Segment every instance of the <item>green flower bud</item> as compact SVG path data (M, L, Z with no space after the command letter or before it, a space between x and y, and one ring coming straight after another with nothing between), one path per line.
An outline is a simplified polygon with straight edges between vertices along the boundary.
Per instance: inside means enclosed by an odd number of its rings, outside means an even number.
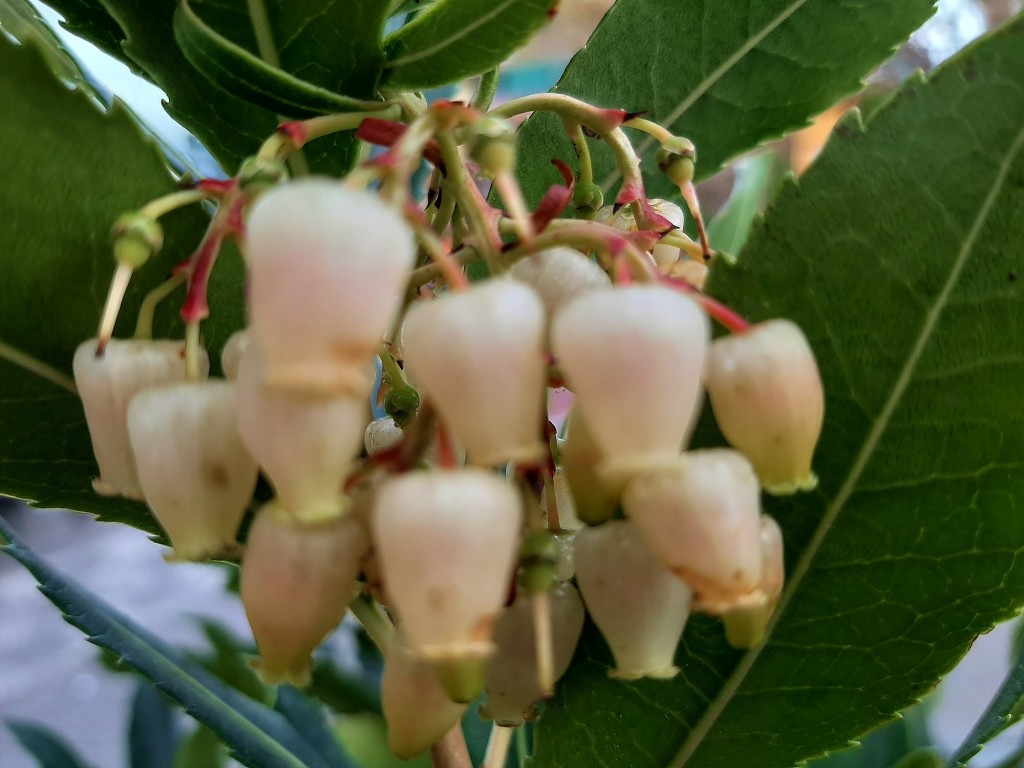
M604 202L602 188L597 184L592 182L587 184L581 184L577 186L573 195L572 202L573 207L581 218L591 219L602 206Z
M673 137L673 139L663 144L657 153L656 159L659 169L668 176L674 184L681 186L692 181L694 175L696 156L696 151L692 141L682 137Z
M418 410L420 403L420 396L415 388L409 386L401 389L392 389L385 394L383 405L386 413L390 416L401 426Z
M120 264L124 264L134 269L142 266L148 259L159 251L163 243L163 229L155 219L137 212L122 214L115 222L111 231L115 260Z
M288 179L287 167L283 161L275 159L261 158L257 156L252 156L243 161L238 173L239 186L242 192L249 196L255 196L270 189L279 183Z
M468 141L468 149L471 159L480 165L481 169L492 176L508 171L513 167L515 159L514 132L510 124L502 119L485 115L471 126Z

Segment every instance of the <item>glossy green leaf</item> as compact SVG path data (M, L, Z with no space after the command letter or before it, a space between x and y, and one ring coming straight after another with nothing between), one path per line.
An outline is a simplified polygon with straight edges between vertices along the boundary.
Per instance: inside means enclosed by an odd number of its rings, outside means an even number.
M766 203L776 161L773 153L767 152L740 160L734 167L735 177L733 189L725 204L708 226L708 237L713 248L727 254L738 254L745 243L756 216Z
M440 0L403 27L390 35L384 40L386 61L382 85L389 88L413 90L440 86L482 73L495 67L526 42L545 22L557 4L557 0Z
M92 43L109 55L116 58L139 74L143 74L136 64L126 55L121 46L124 37L124 33L116 20L108 11L101 0L46 0L46 4L60 13L64 20L61 24L78 36Z
M128 735L129 768L172 768L180 740L180 725L170 701L147 681L141 680L138 684L132 701Z
M258 106L294 118L333 112L352 111L360 109L366 103L342 95L300 79L264 62L260 58L222 36L202 20L186 0L182 1L174 15L174 29L175 39L188 60L196 69L217 86Z
M934 0L852 0L840 3L829 0L680 0L668 6L660 0L617 0L586 45L571 62L553 91L579 97L601 106L638 111L697 143L697 180L710 176L731 158L802 125L842 97L858 90L863 79L933 13ZM576 162L560 120L548 114L531 118L521 130L519 173L529 200L539 199L548 184L551 158ZM668 197L674 190L653 164L656 145L646 135L630 132L643 157L652 197ZM611 154L595 141L595 178L608 188L618 183Z
M815 351L826 389L826 424L814 463L821 483L815 492L764 502L785 531L788 581L766 643L745 653L727 648L719 622L707 617L692 618L676 659L683 672L672 682L623 683L607 679L607 650L592 634L540 721L534 768L614 765L618 768L731 768L756 761L757 768L785 768L841 745L889 719L928 690L960 659L976 635L1013 616L1024 602L1024 387L1024 281L1017 281L1024 230L1024 21L1023 16L935 72L930 82L916 77L863 128L855 115L843 122L815 164L796 182L785 183L732 268L722 261L713 267L708 290L754 321L784 315L801 325ZM705 422L698 444L716 440Z
M348 768L343 762L328 766L284 717L226 686L201 667L183 659L162 641L99 599L63 576L25 545L7 522L0 519L0 549L23 565L38 581L41 592L61 611L68 622L83 632L96 645L112 650L184 708L186 712L215 732L231 748L237 760L252 768Z
M949 762L950 768L965 768L970 760L981 751L988 742L1021 719L1024 707L1024 642L1018 633L1015 645L1012 665L999 689L988 706Z
M159 151L120 104L104 115L87 94L71 91L54 79L35 43L19 47L0 38L0 100L6 113L0 123L0 144L19 149L0 153L0 269L5 277L0 305L0 493L27 499L38 505L97 513L102 519L126 522L154 534L160 530L143 504L99 497L90 488L97 470L78 395L12 362L12 350L54 371L54 379L68 383L73 352L79 343L94 334L113 268L108 231L115 217L175 188ZM115 335L130 336L142 297L195 248L208 222L208 216L196 207L164 218L165 244L159 256L138 271L126 299ZM237 254L227 251L214 272L210 296L213 315L203 330L214 359L229 334L243 324L243 269ZM182 335L183 329L175 314L181 300L181 291L167 300L156 325L157 335Z
M88 768L88 764L60 737L50 729L29 722L8 718L4 723L21 745L36 761L39 768Z

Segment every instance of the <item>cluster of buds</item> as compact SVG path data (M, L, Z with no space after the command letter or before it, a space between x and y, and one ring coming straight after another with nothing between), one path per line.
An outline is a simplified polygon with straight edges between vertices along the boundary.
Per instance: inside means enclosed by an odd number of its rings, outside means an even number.
M409 206L398 170L424 158L463 163L457 153L441 157L455 117L426 114L406 127L379 120L363 133L392 148L373 164L383 182L381 195L338 180L268 178L243 202L249 323L222 350L223 379L208 379L206 357L173 341L86 341L73 361L100 470L96 491L146 500L180 559L241 558L241 597L259 650L258 670L267 683L307 684L313 651L352 606L373 606L374 634L386 656L381 695L393 752L414 757L447 733L478 694L487 696L482 711L501 730L532 719L570 663L588 611L612 651L615 678L674 677L676 650L691 610L721 616L727 641L740 648L761 643L783 588L783 547L780 527L761 511L762 491L779 495L815 487L812 460L822 423L823 393L812 351L798 327L782 319L749 325L700 292L707 266L654 236L683 226L683 210L671 203L634 197L564 229L572 247L543 230L574 195L571 175L530 215L512 178L511 134L503 120L487 115L464 134L472 158L516 209L506 223L521 239L501 249L491 210L473 187L430 221ZM470 229L460 245L486 252L499 275L469 286L439 233ZM706 394L729 448L688 449ZM546 407L548 392L564 385L575 395L564 439L556 438ZM681 143L663 165L679 185L692 185L693 146ZM256 509L242 549L236 541L261 471L274 496ZM626 114L603 109L589 128L611 136ZM387 419L370 420L379 357ZM732 333L712 341L711 320L725 318Z

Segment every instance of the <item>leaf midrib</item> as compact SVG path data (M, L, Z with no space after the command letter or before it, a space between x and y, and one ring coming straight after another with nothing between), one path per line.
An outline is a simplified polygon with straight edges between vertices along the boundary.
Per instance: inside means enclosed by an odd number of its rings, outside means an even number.
M455 34L439 42L432 46L412 54L387 62L386 68L392 70L416 61L432 56L457 42L505 11L505 10L519 0L506 0L489 12L479 17ZM438 12L443 8L443 4L437 4L425 13ZM424 24L428 21L425 17ZM401 30L395 33L399 34Z
M873 424L833 502L828 506L811 539L801 555L788 580L777 609L766 630L764 641L746 653L701 718L691 730L667 768L683 768L706 738L753 668L810 569L818 551L854 490L884 433L904 393L911 381L917 365L954 290L992 209L1000 195L1015 159L1024 147L1024 126L1011 144L1000 166L990 190L976 216L945 282L925 320L905 364L896 380L891 393Z
M797 11L806 4L807 0L795 0L791 4L729 56L708 76L660 122L666 126L671 126L691 107L748 54ZM616 167L602 182L602 188L606 194L619 177L619 171ZM651 147L655 140L652 136L646 136L637 149L637 154L642 157Z

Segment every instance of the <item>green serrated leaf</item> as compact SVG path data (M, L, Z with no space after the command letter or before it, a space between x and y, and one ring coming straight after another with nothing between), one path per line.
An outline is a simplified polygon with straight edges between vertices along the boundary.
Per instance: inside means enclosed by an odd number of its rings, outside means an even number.
M101 0L46 0L46 4L61 14L64 19L61 25L78 36L97 46L100 50L119 60L138 74L144 74L135 63L126 55L121 46L125 36L119 24L108 11Z
M7 718L4 723L21 745L37 762L39 768L88 768L88 764L60 737L48 728L22 720Z
M6 521L0 519L0 549L22 564L38 580L40 590L62 613L66 621L85 633L92 643L120 654L124 661L148 678L197 720L211 728L232 750L237 759L251 768L346 768L346 766L327 766L312 747L280 714L257 703L225 685L201 667L186 661L160 640L98 598L62 576L24 544Z
M618 0L602 21L586 46L574 57L553 91L582 98L596 105L648 112L646 116L695 141L698 153L697 178L702 180L717 171L727 160L802 125L844 96L858 90L862 80L932 13L935 0L855 0L839 3L828 0L738 0L731 2L687 0L672 3L670 12L662 0ZM576 160L559 119L545 113L529 119L520 131L520 158L518 172L529 200L539 199L546 187L550 160L557 157L572 163ZM668 198L675 190L654 165L654 143L642 134L631 133L642 156L651 196ZM618 179L610 152L594 142L595 179L609 189Z
M547 21L558 0L440 0L403 27L387 37L384 42L386 61L382 87L411 90L436 87L490 70L502 62L515 50L524 44Z
M607 679L607 650L591 637L540 720L534 768L613 765L619 768L732 768L737 765L782 768L833 749L886 720L921 695L956 664L977 634L1014 615L1024 601L1024 462L1024 282L1015 281L1024 240L1024 16L938 70L929 81L914 79L862 129L855 116L842 123L820 157L800 181L784 185L733 267L721 261L713 267L708 291L753 320L789 316L802 327L814 348L826 388L826 424L814 464L821 481L816 492L764 502L785 530L788 580L766 644L744 653L727 648L719 622L702 616L691 620L676 659L683 673L674 681L625 684ZM716 441L706 422L698 445Z
M300 79L264 62L260 58L222 36L201 19L186 0L182 0L174 16L174 30L175 38L186 57L195 68L217 86L258 106L289 117L298 118L333 112L354 111L366 106L365 102L342 95Z
M708 237L713 248L727 254L738 254L745 243L756 215L761 211L767 199L775 165L775 156L769 152L743 159L735 164L735 179L732 192L725 204L708 226Z
M949 761L950 768L966 768L967 764L988 742L1022 718L1024 701L1024 644L1018 641L1015 645L1015 657L1011 668L989 705Z
M5 277L0 305L0 493L32 501L37 506L73 509L98 514L102 519L125 522L155 535L161 531L143 503L98 497L90 488L96 469L80 402L69 387L71 358L78 344L94 334L114 265L108 231L116 216L175 189L160 152L118 103L105 115L87 94L71 91L54 79L34 42L20 47L0 38L0 99L6 114L0 122L0 143L18 150L0 153L0 211L0 269ZM163 221L166 237L162 252L136 273L124 304L115 335L131 335L141 298L194 250L209 220L199 207L170 214ZM244 269L236 252L224 252L211 281L212 318L202 328L213 360L229 334L243 325ZM176 315L180 292L167 300L156 321L156 335L182 335L183 328ZM12 349L54 374L49 381L13 361Z
M128 739L129 768L172 768L175 754L181 741L180 727L170 701L147 681L140 681L137 685L131 708Z

